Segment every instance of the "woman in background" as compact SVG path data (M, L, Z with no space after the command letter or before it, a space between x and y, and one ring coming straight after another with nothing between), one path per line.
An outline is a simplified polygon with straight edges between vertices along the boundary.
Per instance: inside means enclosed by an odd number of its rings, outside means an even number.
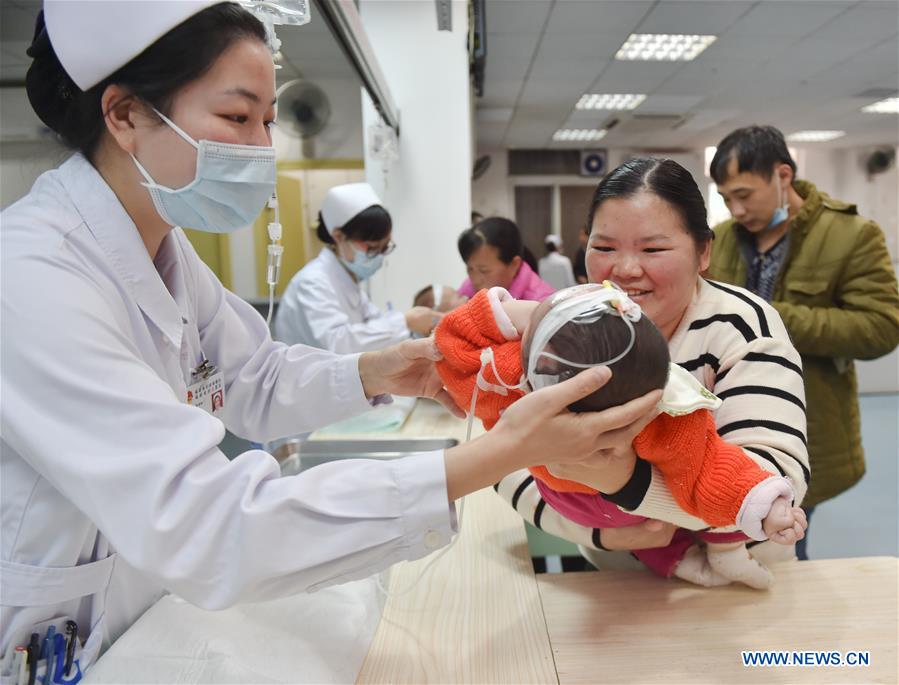
M542 280L528 262L525 248L517 225L509 219L498 217L491 217L464 231L458 239L458 250L467 267L468 278L459 288L459 294L470 298L480 289L498 286L505 288L516 299L542 301L556 290L551 285Z

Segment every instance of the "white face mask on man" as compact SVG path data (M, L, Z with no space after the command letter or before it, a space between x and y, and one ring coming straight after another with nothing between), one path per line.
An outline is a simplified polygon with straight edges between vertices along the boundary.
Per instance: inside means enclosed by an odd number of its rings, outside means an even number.
M197 149L196 173L193 181L181 188L173 189L156 183L139 161L131 154L133 161L147 182L142 184L147 188L159 215L167 224L216 233L229 233L251 224L257 217L275 190L276 168L274 147L231 144L205 140L196 141L166 116L154 109L157 115L184 140Z

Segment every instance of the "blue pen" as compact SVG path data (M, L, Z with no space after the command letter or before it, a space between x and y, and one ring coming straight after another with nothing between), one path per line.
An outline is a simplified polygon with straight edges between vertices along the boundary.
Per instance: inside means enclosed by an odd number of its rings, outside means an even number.
M54 658L52 663L48 663L48 668L52 669L51 683L63 683L63 675L66 657L66 638L60 633L56 633L54 637Z
M42 649L42 656L45 660L46 667L43 679L43 685L50 685L52 679L52 675L54 662L55 638L56 633L54 625L49 625L44 642L44 649Z

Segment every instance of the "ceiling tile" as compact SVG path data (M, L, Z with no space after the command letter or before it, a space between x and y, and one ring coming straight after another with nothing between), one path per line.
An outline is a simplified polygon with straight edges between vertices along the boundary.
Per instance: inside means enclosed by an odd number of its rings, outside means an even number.
M518 97L523 85L523 79L514 79L510 80L494 78L490 78L488 70L488 75L485 80L484 91L484 96L475 99L476 104L480 106L490 107L503 106L514 106L518 99Z
M817 40L827 41L837 44L855 44L863 48L876 44L887 38L895 37L899 31L899 2L895 2L891 7L870 7L865 3L860 3L820 28L812 36Z
M741 16L751 9L754 3L734 0L726 2L714 2L691 0L670 0L657 4L634 32L639 33L676 33L710 35L720 35L736 22Z
M835 0L763 0L745 15L729 31L734 33L763 36L782 36L794 40L813 33L824 24L848 9L855 3Z
M626 61L613 61L590 88L590 92L605 93L652 93L666 80L683 67L685 63L681 62L648 62Z
M547 35L562 34L618 33L622 36L621 43L636 27L652 6L652 2L645 0L620 0L616 1L602 0L557 0L553 8L546 30Z
M591 81L593 76L589 75L580 82L566 79L529 79L521 95L520 106L526 108L531 107L552 108L556 110L561 109L566 114L572 109Z
M486 25L488 34L497 33L521 34L532 33L541 33L552 5L552 0L486 0L485 7Z
M633 112L641 114L685 114L695 108L705 97L701 95L651 95Z

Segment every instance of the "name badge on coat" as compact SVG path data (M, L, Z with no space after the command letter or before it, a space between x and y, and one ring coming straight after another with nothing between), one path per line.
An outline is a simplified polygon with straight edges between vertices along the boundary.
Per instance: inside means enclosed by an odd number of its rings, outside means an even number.
M190 381L187 388L187 403L200 408L215 416L219 416L223 412L225 399L224 390L224 375L210 360L204 359L203 363L191 372Z

